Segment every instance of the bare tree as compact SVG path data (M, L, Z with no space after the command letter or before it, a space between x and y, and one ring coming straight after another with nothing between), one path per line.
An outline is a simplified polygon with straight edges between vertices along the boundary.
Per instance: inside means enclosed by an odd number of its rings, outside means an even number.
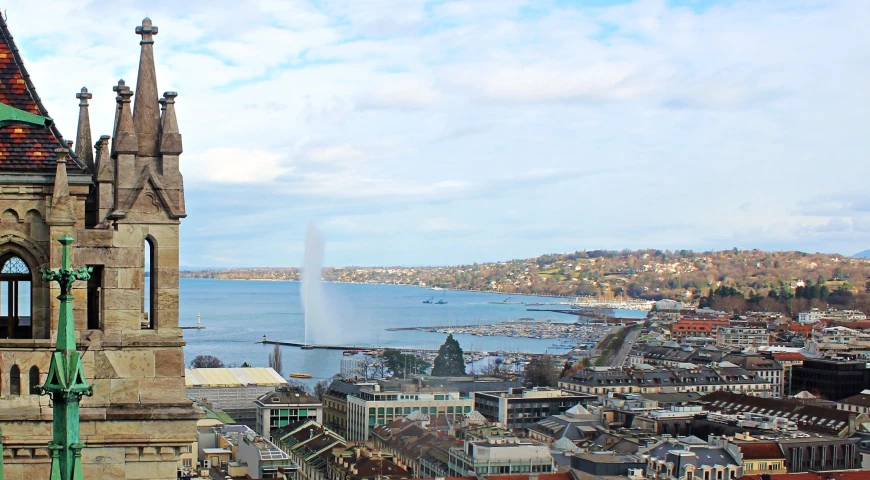
M283 376L282 353L279 345L274 345L273 353L269 354L269 366L275 370L279 375Z
M361 362L364 369L364 377L367 379L372 378L372 370L374 367L375 360L371 356L367 355L363 355Z
M386 363L384 359L378 359L372 366L373 372L375 378L386 378L386 371L387 373Z
M328 389L330 385L330 380L322 380L317 382L314 387L313 392L316 397L322 401L323 397L325 393Z
M191 364L191 368L223 368L224 366L223 362L218 358L214 356L210 355L198 355L192 360Z
M525 368L524 375L524 382L526 386L544 386L549 387L556 386L559 378L559 374L558 363L550 356L545 354L532 358Z

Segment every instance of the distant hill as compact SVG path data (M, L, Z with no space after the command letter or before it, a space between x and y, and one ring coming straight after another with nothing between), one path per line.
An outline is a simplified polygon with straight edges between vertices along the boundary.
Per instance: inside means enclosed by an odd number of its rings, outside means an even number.
M869 249L857 253L853 255L853 257L858 258L870 258L870 249Z
M696 252L689 250L649 250L597 250L545 255L534 258L456 266L426 267L360 267L324 268L323 279L330 281L361 283L382 283L498 292L507 294L524 293L570 296L625 295L636 298L697 298L724 284L746 296L766 296L796 289L800 285L825 284L828 292L840 290L863 291L870 278L870 260L839 255L788 251L769 252L758 250L738 250ZM183 277L243 279L299 280L299 268L230 268L180 272ZM861 253L870 258L870 250Z

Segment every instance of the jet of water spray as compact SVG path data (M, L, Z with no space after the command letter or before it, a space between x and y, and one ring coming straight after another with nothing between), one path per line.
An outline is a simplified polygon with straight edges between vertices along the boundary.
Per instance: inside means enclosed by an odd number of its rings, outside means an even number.
M304 267L302 272L301 297L305 323L305 344L314 343L326 343L328 335L332 329L331 320L327 314L322 285L322 275L324 251L324 242L322 233L311 223L306 232Z

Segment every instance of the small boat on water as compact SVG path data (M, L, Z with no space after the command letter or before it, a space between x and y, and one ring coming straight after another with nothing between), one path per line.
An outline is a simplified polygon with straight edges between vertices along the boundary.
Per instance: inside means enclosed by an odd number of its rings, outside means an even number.
M447 304L448 302L442 298L437 301L436 304L440 305Z
M429 297L429 298L423 301L422 303L427 304L431 304L434 297Z
M304 373L291 373L290 372L289 377L294 378L303 378L305 379L310 378L313 376L312 375Z

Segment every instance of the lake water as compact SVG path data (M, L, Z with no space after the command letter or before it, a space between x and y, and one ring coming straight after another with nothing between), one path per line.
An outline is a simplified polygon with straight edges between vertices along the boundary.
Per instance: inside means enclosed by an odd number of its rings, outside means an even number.
M525 305L500 304L508 295L476 292L441 291L409 286L326 283L323 287L330 314L330 339L309 339L309 343L437 349L444 341L446 334L415 331L386 331L390 327L462 325L492 323L522 318L549 319L560 322L573 322L577 317L557 313L528 311ZM274 346L256 343L265 335L272 340L305 342L304 316L301 305L299 282L193 279L183 277L180 281L180 325L194 326L199 313L206 328L199 330L184 330L186 362L201 354L216 355L227 365L247 362L253 366L268 366L268 355ZM293 347L282 347L284 373L303 372L313 375L312 381L330 377L339 371L341 350L303 350ZM484 337L454 334L464 350L544 352L555 340L499 337ZM510 302L554 303L560 299L512 295ZM424 300L432 296L446 300L447 305L423 304ZM642 318L646 313L635 311L620 311L621 316Z

